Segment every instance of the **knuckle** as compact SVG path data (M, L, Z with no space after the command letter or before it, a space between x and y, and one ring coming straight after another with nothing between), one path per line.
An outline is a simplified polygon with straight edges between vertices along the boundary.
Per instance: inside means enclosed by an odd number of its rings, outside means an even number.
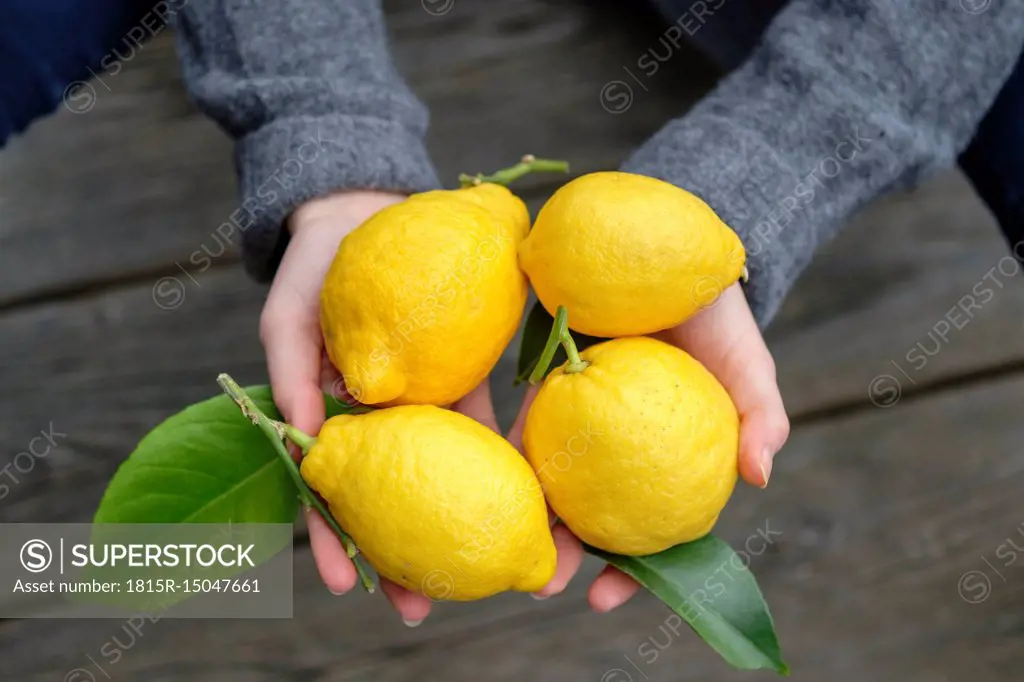
M780 409L777 413L772 416L769 421L769 428L780 446L787 440L790 433L790 421L784 410Z

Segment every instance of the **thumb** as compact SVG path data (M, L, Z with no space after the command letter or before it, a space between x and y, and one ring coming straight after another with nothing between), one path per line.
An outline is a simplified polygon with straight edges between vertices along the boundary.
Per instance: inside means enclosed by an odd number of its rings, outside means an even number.
M765 487L770 476L774 457L788 438L789 422L777 383L775 364L738 283L726 290L715 304L682 325L659 335L663 339L685 350L706 367L723 385L732 399L740 417L739 471L744 480L759 487Z
M260 320L260 337L265 351L270 382L275 403L287 422L312 435L317 435L324 419L325 409L320 383L321 375L322 339L319 325L316 290L304 293L301 287L304 269L294 249L289 251L285 255L268 295Z

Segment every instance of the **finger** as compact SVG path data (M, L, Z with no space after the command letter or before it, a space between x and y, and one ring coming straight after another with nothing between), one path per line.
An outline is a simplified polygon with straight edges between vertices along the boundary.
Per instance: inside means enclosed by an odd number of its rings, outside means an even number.
M513 446L522 451L523 442L522 441L526 419L530 408L539 390L539 386L529 385L525 393L522 405L518 414L508 435L508 440Z
M310 544L318 571L322 580L330 592L337 595L345 594L355 585L357 578L355 569L342 546L338 538L316 510L307 510L306 521L309 532Z
M275 403L287 422L312 435L317 435L324 419L324 404L319 382L320 364L319 330L315 327L312 333L292 316L264 312L266 322L261 322L261 339L264 345L271 386Z
M289 279L290 273L297 265L287 257L295 252L288 251L266 301L260 322L260 337L264 347L274 400L287 422L313 435L317 434L324 418L324 406L320 385L322 342L316 303L312 304L294 289Z
M553 595L562 593L571 579L577 572L582 562L584 554L580 541L561 523L555 525L552 531L557 554L556 570L553 579L544 587L532 595L536 598L544 599Z
M770 475L774 456L784 444L789 434L789 422L777 383L775 365L739 285L734 285L723 293L717 303L682 325L658 336L686 350L716 376L730 394L741 419L739 454L740 475L751 484L764 488Z
M626 602L639 590L639 584L631 578L614 567L606 566L601 573L590 586L588 593L588 600L593 610L599 613L605 613L614 609Z
M405 588L387 579L380 579L381 589L407 626L415 627L422 623L430 613L432 604L429 598L412 592Z
M774 458L788 437L789 431L789 423L779 397L777 401L771 401L767 398L759 405L742 412L739 465L741 476L749 483L763 488L767 486L772 472ZM765 396L770 395L766 389Z
M488 377L467 395L452 405L451 409L469 417L500 433L500 429L497 420L493 405Z

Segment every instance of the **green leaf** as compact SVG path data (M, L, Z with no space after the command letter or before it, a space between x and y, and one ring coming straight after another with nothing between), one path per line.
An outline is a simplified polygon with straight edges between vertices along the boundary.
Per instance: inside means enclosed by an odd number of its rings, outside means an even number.
M93 543L110 544L134 536L131 527L107 524L233 524L233 536L253 532L264 538L250 558L258 565L279 553L291 540L290 535L246 529L245 524L294 524L299 508L298 491L276 449L226 394L190 406L167 419L146 435L111 480L94 518ZM186 594L96 594L81 600L113 604L144 610L161 610L187 598ZM122 567L91 568L86 577L108 582L147 577L146 572L134 567L130 575L121 575ZM281 420L267 385L245 389L259 408L272 419ZM327 417L359 410L325 394ZM188 569L157 572L152 577L192 578ZM205 578L227 578L241 572L238 568L203 574ZM155 534L151 541L175 542L175 530ZM194 541L205 536L201 529L183 530ZM220 531L211 526L209 538L220 537Z
M221 395L189 407L167 419L145 437L111 480L94 518L94 523L291 523L296 519L299 504L295 487L273 447L259 429L246 419L230 398ZM267 386L246 389L258 406L274 419L280 419ZM328 416L349 412L352 408L326 395Z
M525 322L518 360L515 386L527 380L535 367L543 352L555 319L550 315L540 302L536 302L530 311ZM580 351L588 347L604 341L605 339L577 333L573 333L573 339ZM568 359L564 349L560 345L547 373L564 364Z
M630 576L665 603L732 666L743 669L769 669L788 676L789 669L783 660L771 615L753 576L741 559L726 542L709 535L697 541L676 546L654 555L635 557L612 554L587 546L587 551L604 560Z

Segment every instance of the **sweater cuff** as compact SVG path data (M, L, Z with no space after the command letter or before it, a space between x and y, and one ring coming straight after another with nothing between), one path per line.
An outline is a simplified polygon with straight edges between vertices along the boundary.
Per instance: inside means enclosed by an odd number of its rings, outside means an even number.
M623 164L623 170L665 180L700 196L739 237L746 248L749 279L743 289L760 328L768 325L794 282L821 244L832 238L844 222L857 208L895 184L905 163L922 170L933 163L895 124L887 130L869 113L848 104L824 87L815 87L802 95L768 82L757 83L752 74L742 74L697 105L689 114L668 124Z
M790 284L790 272L795 264L778 262L792 258L804 259L812 250L810 229L790 226L787 242L800 235L799 248L795 251L772 248L765 225L781 197L789 193L796 183L798 174L750 131L737 131L734 125L723 117L693 112L684 118L671 123L623 164L622 170L665 180L698 196L707 203L726 224L738 234L746 251L749 279L743 288L759 326L764 327L775 313ZM765 238L758 237L758 230L766 233ZM799 220L802 216L790 216L790 220Z
M243 256L247 272L258 281L270 281L279 265L290 237L284 223L293 211L307 201L341 190L377 190L401 193L413 193L439 188L439 183L423 141L400 124L385 119L339 115L318 117L295 117L277 120L242 138L236 145L236 162L240 178L242 201L240 212L249 223L243 230Z

